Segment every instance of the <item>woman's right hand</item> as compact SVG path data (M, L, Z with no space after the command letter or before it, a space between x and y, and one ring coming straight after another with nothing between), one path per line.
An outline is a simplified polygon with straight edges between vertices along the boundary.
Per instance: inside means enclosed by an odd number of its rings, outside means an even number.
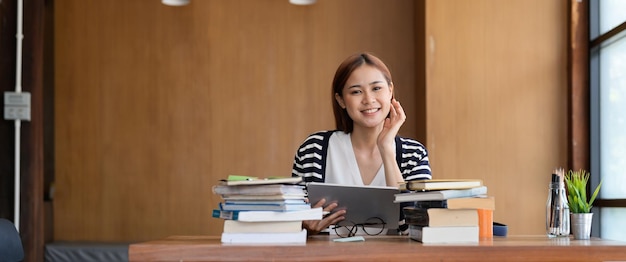
M335 224L345 219L344 214L345 216L346 210L340 210L332 212L338 205L337 203L332 203L326 206L323 205L326 204L326 199L322 199L316 203L312 208L323 207L324 214L328 212L328 215L326 215L320 220L307 220L303 221L303 228L307 229L308 235L318 234L322 230L326 229L331 225Z

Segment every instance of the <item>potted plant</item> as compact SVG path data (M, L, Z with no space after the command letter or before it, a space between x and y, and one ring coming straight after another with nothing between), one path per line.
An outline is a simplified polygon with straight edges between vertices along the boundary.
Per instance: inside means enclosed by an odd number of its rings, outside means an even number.
M596 187L590 198L588 198L587 191L587 185L590 177L590 173L582 169L578 171L574 171L570 170L565 176L565 182L567 190L568 201L570 212L571 212L570 219L572 231L575 239L589 239L591 230L592 217L593 213L591 213L592 205L599 192L602 182Z

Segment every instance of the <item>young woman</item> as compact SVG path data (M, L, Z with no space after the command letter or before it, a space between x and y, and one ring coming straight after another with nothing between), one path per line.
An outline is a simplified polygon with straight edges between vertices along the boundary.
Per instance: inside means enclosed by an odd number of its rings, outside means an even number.
M400 182L421 179L431 179L427 149L416 140L397 136L398 132L407 117L399 102L393 97L394 87L389 69L380 59L369 53L360 53L348 57L337 69L332 86L333 108L337 130L313 133L305 140L296 153L292 172L292 176L301 176L305 182L321 182L352 185L388 186L397 187ZM320 220L303 222L304 226L310 234L314 234L344 219L345 210L334 212ZM324 211L331 211L338 206L335 202L325 206L325 200L321 200L312 207L324 207Z

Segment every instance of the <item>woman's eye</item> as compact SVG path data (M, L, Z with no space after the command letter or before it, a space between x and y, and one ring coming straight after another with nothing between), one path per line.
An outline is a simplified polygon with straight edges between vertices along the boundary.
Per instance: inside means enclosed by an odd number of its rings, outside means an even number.
M360 94L361 92L361 90L354 90L349 93L355 95L357 94Z
M382 87L380 87L376 86L372 88L374 89L372 90L377 91L382 89Z

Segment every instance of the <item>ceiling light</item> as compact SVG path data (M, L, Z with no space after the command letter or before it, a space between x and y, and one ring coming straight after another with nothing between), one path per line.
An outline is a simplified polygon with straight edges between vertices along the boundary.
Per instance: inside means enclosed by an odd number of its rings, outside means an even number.
M189 4L190 0L162 0L162 3L166 5L173 6L183 6Z
M316 0L289 0L290 3L296 5L310 5L316 3Z

